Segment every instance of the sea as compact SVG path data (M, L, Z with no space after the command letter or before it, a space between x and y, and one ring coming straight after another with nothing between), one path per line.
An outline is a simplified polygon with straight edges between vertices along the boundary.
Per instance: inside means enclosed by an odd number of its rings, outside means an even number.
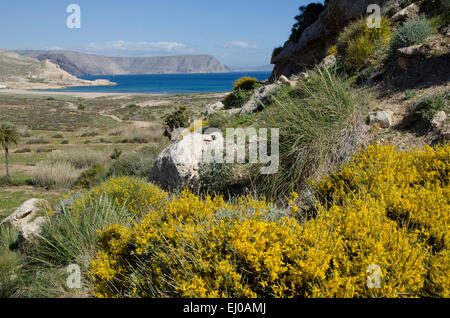
M106 79L118 84L113 86L77 87L55 90L47 90L45 91L66 92L85 92L108 93L123 93L146 94L188 94L203 93L226 92L233 90L233 83L238 79L245 76L254 77L261 81L270 78L271 72L231 72L229 73L182 74L159 74L137 75L111 75L91 76L79 77L87 80Z

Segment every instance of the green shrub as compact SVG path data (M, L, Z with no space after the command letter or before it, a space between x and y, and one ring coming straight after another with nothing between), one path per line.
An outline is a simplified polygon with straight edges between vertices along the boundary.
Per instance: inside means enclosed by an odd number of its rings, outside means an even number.
M49 144L50 142L46 140L45 139L43 136L32 136L27 142L27 144L31 145L36 144Z
M30 153L32 152L30 148L26 147L27 148L23 148L15 150L14 153Z
M231 164L221 163L211 163L209 164L201 164L199 168L199 177L194 188L203 193L222 193L226 192L228 186L233 176L233 170Z
M405 100L408 100L416 96L416 92L415 91L407 90L404 92L404 96Z
M288 40L295 43L298 42L302 34L306 29L308 27L316 21L321 13L325 8L325 6L319 3L312 3L306 6L302 6L299 8L300 14L295 17L296 23L291 30L291 34Z
M234 82L234 89L235 91L240 90L249 91L254 90L259 84L260 86L260 82L258 79L249 77L242 77Z
M259 175L259 167L255 172L262 190L267 196L276 197L288 191L296 191L300 193L305 189L308 178L316 178L337 166L343 160L352 155L360 140L362 117L361 110L364 104L356 90L334 73L317 67L298 89L286 87L281 88L273 98L272 104L266 106L262 112L254 120L260 127L279 127L279 161L280 165L277 173L270 175Z
M252 91L238 89L233 91L233 92L226 96L224 108L226 109L239 108L245 105L250 99L253 93Z
M63 135L59 134L54 134L56 135L52 136L52 138L57 139L63 139L64 138Z
M108 170L108 176L134 176L144 178L148 178L153 167L156 158L159 152L158 149L150 147L146 147L134 153L123 155L117 159L113 162Z
M63 145L65 145L69 144L69 140L64 140L60 143Z
M105 165L101 164L99 165L95 165L91 167L82 173L75 183L76 186L80 186L80 187L88 189L102 182L106 178L107 172Z
M55 150L54 148L39 148L41 149L37 149L36 152L37 153L49 153Z
M179 107L173 112L169 114L164 117L164 136L170 137L173 131L178 128L185 128L189 126L189 117L187 111L185 107Z
M392 47L395 51L400 48L407 47L418 44L423 43L432 33L432 29L428 21L423 17L419 17L419 18L412 20L406 22L399 27L395 36Z
M110 159L115 160L119 158L122 154L122 151L116 148L114 148L114 149L110 156L109 155Z
M377 56L389 45L391 34L390 19L383 17L381 20L381 27L369 29L365 18L356 21L352 23L339 35L337 45L338 58L346 69L351 72L356 72L367 66L377 60Z
M12 186L22 186L27 185L28 180L17 180L12 177L4 176L0 176L0 185L1 187Z
M417 104L414 110L414 115L413 115L415 123L420 122L425 123L426 127L431 127L431 123L433 119L437 112L442 111L449 112L448 101L445 100L444 96L437 94L424 98Z
M89 128L91 129L86 129L86 132L82 133L80 136L81 138L90 137L94 137L99 135L99 134L96 129L95 129Z

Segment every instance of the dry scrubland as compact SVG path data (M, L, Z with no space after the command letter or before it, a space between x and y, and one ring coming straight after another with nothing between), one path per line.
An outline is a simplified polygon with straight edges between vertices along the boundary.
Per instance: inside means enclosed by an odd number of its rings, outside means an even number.
M450 297L450 178L450 147L443 131L434 127L433 120L438 112L449 114L449 77L440 70L450 51L449 38L444 29L450 22L445 10L394 25L387 19L383 20L383 29L370 31L358 20L342 31L330 53L337 57L336 65L313 67L304 74L290 77L288 85L280 83L258 111L238 116L234 114L263 83L247 78L236 83L235 88L224 100L224 109L205 117L203 113L207 105L224 96L210 95L104 97L85 99L63 97L0 95L0 116L21 126L23 138L10 156L14 185L3 186L0 196L4 216L29 197L55 197L41 213L48 220L35 243L16 248L17 232L13 227L2 227L0 239L0 296L9 297L419 297ZM169 141L166 136L175 128L189 128L194 119L202 119L208 127L280 127L280 171L265 178L257 174L258 165L201 165L198 184L168 191L145 180L155 157ZM407 61L401 67L395 49L414 44L426 44L433 48L430 54L420 57L420 63ZM82 289L69 289L66 284L66 267L74 262L82 267ZM373 264L380 267L381 288L367 288L367 267ZM389 125L379 126L368 115L388 110L394 111ZM384 12L405 7L412 1L390 1ZM423 65L437 72L418 77Z
M35 197L52 198L70 188L83 171L94 165L111 163L110 155L117 149L125 156L137 149L148 148L149 152L147 166L152 166L152 158L167 141L162 139L162 118L177 107L189 104L193 116L198 115L206 105L217 98L217 94L207 95L163 96L125 96L117 95L108 97L84 98L58 94L54 95L14 94L0 92L0 120L14 123L18 128L20 136L19 144L11 148L10 165L13 185L7 184L3 178L0 187L0 218L5 217L28 198ZM0 174L5 176L4 150L0 149L1 163ZM33 177L38 177L40 187L32 187ZM49 184L55 178L60 180L56 186ZM42 187L50 188L50 192ZM50 172L57 175L50 176Z

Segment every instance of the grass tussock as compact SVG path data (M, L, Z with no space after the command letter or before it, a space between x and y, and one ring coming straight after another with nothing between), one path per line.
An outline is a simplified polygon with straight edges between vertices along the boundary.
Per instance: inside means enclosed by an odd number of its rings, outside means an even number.
M54 164L65 163L69 164L76 169L86 169L93 166L105 163L107 161L108 157L106 153L98 151L93 151L85 149L81 150L73 150L65 152L59 152L52 154L50 160L50 164Z
M16 243L18 236L18 231L12 227L6 226L2 226L0 229L0 298L12 297L19 285L18 278L19 266L20 262L20 258L19 254L11 250L11 247Z
M142 129L135 127L131 127L124 130L121 134L125 138L121 141L124 143L146 143L155 142L159 141L162 134L162 130L155 127Z
M82 169L78 169L66 162L57 162L52 164L45 164L41 166L33 172L33 176L34 184L45 188L54 189L71 189L83 171Z
M362 115L361 110L366 103L351 86L332 72L318 68L310 73L310 77L301 83L298 89L284 88L273 98L273 103L267 107L261 114L258 125L265 127L279 127L279 158L280 166L277 173L259 177L264 194L275 197L288 191L302 191L308 178L315 178L326 173L337 166L344 160L353 154L359 143L362 135L361 126Z

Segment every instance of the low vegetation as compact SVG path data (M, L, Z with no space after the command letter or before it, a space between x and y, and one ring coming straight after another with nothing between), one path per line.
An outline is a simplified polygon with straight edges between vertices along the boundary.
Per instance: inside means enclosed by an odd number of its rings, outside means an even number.
M401 25L398 29L394 38L392 46L393 49L396 50L400 48L406 47L422 43L432 34L432 28L427 20L423 17L416 18L418 19L408 21Z
M269 202L248 197L242 197L229 204L219 197L202 199L187 191L175 196L166 196L154 189L157 194L148 198L152 199L152 206L141 220L134 225L118 223L105 228L99 236L99 250L92 262L88 275L93 280L96 296L103 297L386 297L449 296L450 282L446 274L449 269L449 240L447 228L450 221L447 208L449 195L448 161L450 150L448 146L411 152L398 152L391 147L373 146L360 153L338 172L319 181L315 186L319 200L316 206L316 216L301 223L297 220L298 209L295 205L296 193L292 194L290 211L281 211ZM379 266L381 277L381 289L371 289L366 287L367 269L371 266ZM118 180L113 180L102 187L113 188L128 197L128 186L118 187ZM100 198L105 192L94 191L88 198ZM433 210L426 211L421 208L424 204Z
M380 57L389 45L392 32L391 33L390 19L383 17L380 23L380 28L369 28L365 17L349 25L339 36L338 41L336 46L338 58L348 72L354 72L358 71L380 59Z

